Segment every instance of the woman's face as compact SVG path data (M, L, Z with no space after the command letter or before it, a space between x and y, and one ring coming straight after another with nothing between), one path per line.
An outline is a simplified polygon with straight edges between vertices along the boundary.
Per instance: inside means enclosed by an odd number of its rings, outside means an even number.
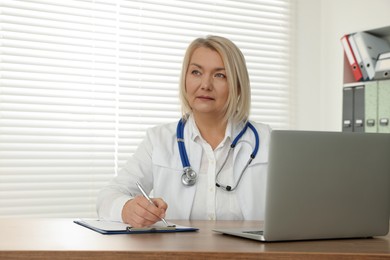
M217 118L224 117L229 92L226 71L221 57L217 52L205 47L199 47L194 52L191 57L186 75L186 97L195 115L200 115L204 113L215 116Z

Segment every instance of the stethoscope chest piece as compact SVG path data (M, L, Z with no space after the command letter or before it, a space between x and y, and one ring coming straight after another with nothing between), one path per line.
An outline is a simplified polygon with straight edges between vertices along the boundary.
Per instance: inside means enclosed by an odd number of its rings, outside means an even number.
M185 186L192 186L196 183L197 177L197 173L190 167L186 167L183 169L183 173L181 178L182 182Z

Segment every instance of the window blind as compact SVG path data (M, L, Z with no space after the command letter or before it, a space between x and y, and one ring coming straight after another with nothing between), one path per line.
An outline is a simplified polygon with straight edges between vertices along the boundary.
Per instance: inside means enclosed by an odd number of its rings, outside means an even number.
M44 0L3 0L0 4L1 36L0 55L0 217L18 216L43 217L96 217L95 204L97 192L117 171L134 151L144 136L146 129L155 125L178 120L180 113L178 94L178 85L182 59L187 46L194 38L211 34L228 37L240 47L246 58L252 84L252 98L251 119L269 124L274 128L289 128L292 123L290 109L291 97L289 83L290 74L291 3L287 0L260 0L230 1L224 0L175 1L73 0L62 1Z

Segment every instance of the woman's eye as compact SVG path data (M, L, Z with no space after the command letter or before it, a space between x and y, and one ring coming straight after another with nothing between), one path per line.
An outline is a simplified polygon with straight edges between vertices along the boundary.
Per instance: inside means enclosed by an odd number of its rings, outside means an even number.
M192 70L191 74L196 75L200 75L201 74L199 70Z
M222 73L218 73L214 76L217 78L226 78L226 75Z

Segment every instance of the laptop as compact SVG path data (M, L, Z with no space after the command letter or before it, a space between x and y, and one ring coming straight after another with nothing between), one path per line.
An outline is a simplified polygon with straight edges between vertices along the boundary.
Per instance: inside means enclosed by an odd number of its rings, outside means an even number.
M262 241L284 241L353 238L362 238L387 235L389 228L390 204L390 134L307 131L274 130L271 135L265 209L264 227L232 229L216 229L212 230L220 233Z

